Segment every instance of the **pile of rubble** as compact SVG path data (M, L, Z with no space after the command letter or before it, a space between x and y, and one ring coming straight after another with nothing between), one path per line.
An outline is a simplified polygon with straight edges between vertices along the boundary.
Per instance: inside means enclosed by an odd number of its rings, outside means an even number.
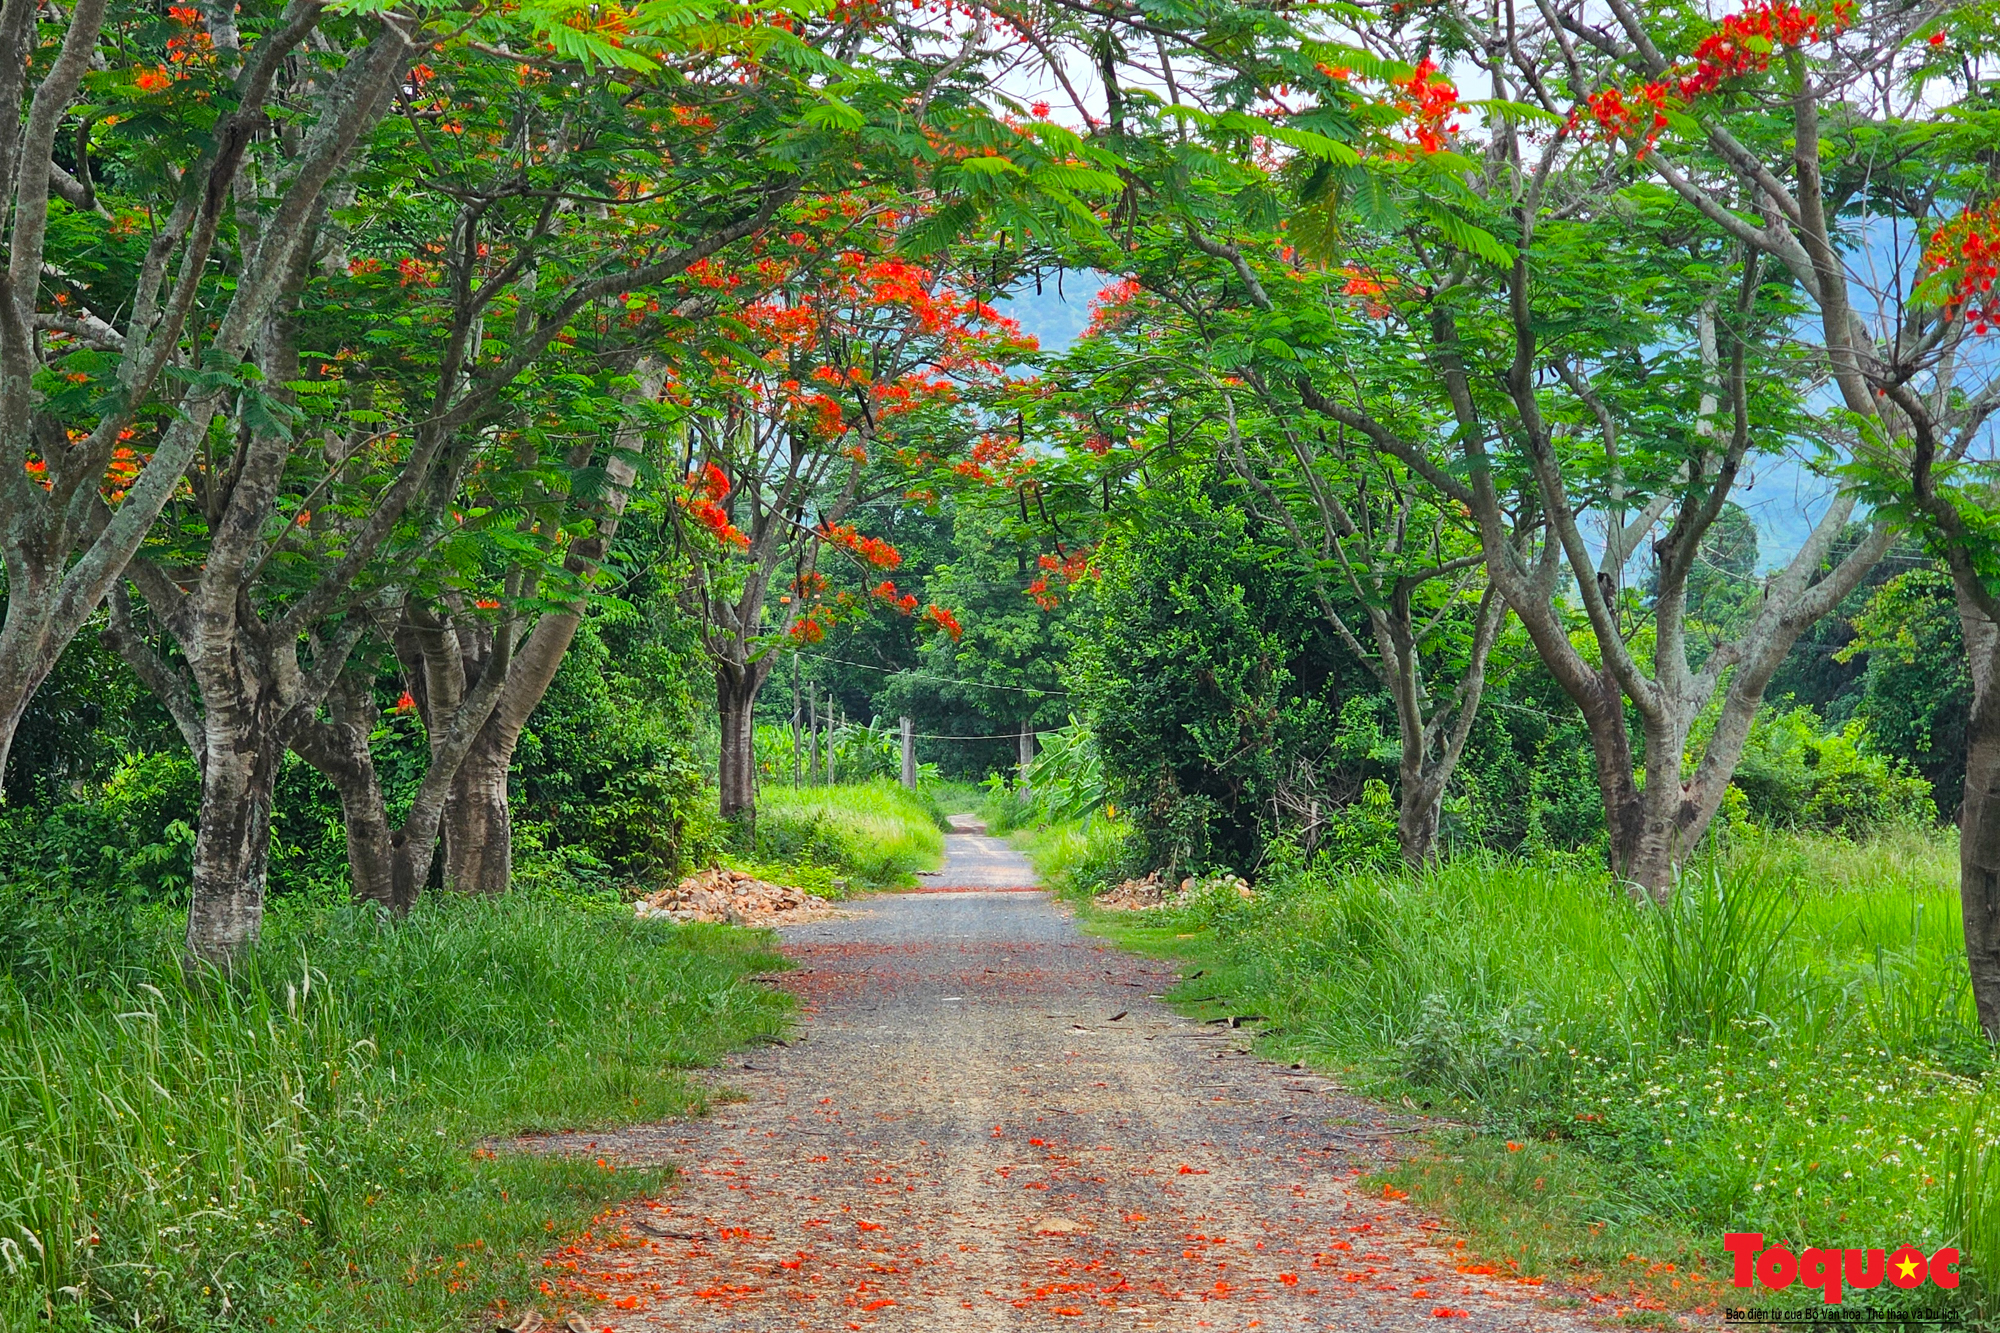
M1177 891L1170 893L1162 881L1159 872L1155 871L1140 879L1129 879L1095 898L1095 905L1101 909L1121 911L1141 911L1163 907L1182 906L1199 896L1215 893L1233 893L1245 901L1255 897L1248 883L1239 876L1226 873L1218 876L1198 878L1183 878Z
M760 880L741 872L718 867L695 872L674 886L658 890L634 903L635 915L640 919L665 917L683 921L722 922L762 927L832 909L829 903L799 889Z

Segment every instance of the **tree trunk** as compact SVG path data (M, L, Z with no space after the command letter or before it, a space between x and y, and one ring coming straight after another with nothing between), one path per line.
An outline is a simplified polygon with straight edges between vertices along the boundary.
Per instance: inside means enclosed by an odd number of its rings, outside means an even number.
M1993 687L2000 668L2000 631L1961 593L1958 605L1974 683L1974 700L1969 722L1964 794L1960 826L1962 922L1977 1018L1989 1039L2000 1040L2000 698Z
M494 895L506 892L511 883L511 814L507 781L518 728L508 735L490 726L484 729L457 769L444 817L445 885L453 891Z
M753 708L763 674L756 666L722 663L717 666L717 697L721 728L721 745L719 765L719 810L724 819L740 818L753 823L755 813Z
M400 915L410 910L433 858L435 838L420 838L413 844L407 829L392 828L369 742L379 715L372 701L372 683L366 680L349 680L331 699L332 722L308 720L291 739L292 749L325 776L334 787L341 802L352 898L375 902Z
M30 702L54 666L63 644L59 641L51 645L46 630L53 617L52 590L34 577L36 570L19 558L8 561L5 622L0 627L0 778L4 778L11 743Z
M1441 822L1442 784L1428 780L1422 772L1411 772L1406 765L1399 776L1399 800L1397 830L1399 847L1405 863L1413 867L1422 867L1436 858L1436 844Z
M201 797L186 945L190 959L227 968L255 944L259 936L268 869L274 789L283 750L276 723L254 697L233 699L218 707L211 694L201 764Z

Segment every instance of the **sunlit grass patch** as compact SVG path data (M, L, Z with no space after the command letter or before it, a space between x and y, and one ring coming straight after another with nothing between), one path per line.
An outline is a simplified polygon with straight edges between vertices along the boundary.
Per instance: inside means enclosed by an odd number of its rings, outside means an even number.
M387 922L367 908L280 905L256 954L230 979L182 974L175 923L162 917L125 917L117 955L74 947L94 935L74 905L58 915L22 901L0 972L0 1229L10 1260L0 1264L0 1328L75 1327L460 1328L480 1305L541 1298L539 1254L579 1230L604 1203L657 1187L660 1172L615 1172L594 1162L495 1155L479 1145L489 1137L699 1113L709 1096L687 1072L735 1044L782 1028L789 1001L749 977L785 964L747 931L634 922L623 910L519 893L499 900L428 896L405 923Z
M933 803L885 778L858 784L793 788L773 785L760 792L755 837L755 860L769 864L797 864L830 867L851 877L861 887L887 887L910 883L915 871L941 865L944 849L941 819Z

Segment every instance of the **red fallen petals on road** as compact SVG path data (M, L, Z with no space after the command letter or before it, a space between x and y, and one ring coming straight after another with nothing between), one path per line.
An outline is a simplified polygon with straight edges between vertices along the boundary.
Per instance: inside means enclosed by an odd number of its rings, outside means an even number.
M1433 1318L1469 1318L1469 1311L1462 1309L1456 1309L1445 1306L1434 1307L1431 1313Z
M1386 1200L1397 1200L1406 1199L1410 1196L1407 1191L1400 1190L1393 1186L1385 1183L1382 1188L1381 1197Z
M869 1222L864 1220L857 1220L856 1225L858 1230L865 1232L878 1231L883 1230L883 1225L878 1223Z
M1205 1174L1210 1174L1206 1169L1198 1169L1186 1164L1181 1164L1178 1168L1178 1174L1184 1175Z
M1468 1274L1488 1275L1496 1273L1496 1269L1492 1265L1478 1264L1462 1265L1457 1268L1458 1272Z
M865 1312L872 1312L895 1305L895 1300L887 1298L880 1298L869 1302L860 1307Z
M1279 1283L1289 1286L1296 1285L1299 1281L1298 1275L1293 1273L1279 1273L1278 1277Z

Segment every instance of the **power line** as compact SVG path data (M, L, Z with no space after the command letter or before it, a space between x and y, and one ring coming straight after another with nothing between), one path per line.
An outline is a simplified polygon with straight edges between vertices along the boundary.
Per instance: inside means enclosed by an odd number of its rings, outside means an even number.
M953 685L1030 694L1051 697L1068 697L1068 691L1047 688L1007 686L938 675L913 669L891 668L837 658L824 654L805 654L795 649L795 654L813 657L817 660L888 674L907 675ZM936 737L946 739L986 739L969 737Z

